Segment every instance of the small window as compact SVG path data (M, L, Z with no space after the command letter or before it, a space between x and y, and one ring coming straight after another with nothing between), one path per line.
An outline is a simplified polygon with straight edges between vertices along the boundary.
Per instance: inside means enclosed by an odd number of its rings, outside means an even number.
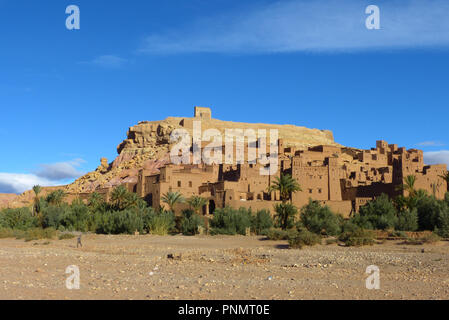
M178 187L181 187L181 181L178 181L177 185L178 183Z
M189 181L189 187L192 187L192 181Z
M322 193L322 189L320 187L318 190L318 193L322 194L320 193Z
M313 190L314 189L309 189L309 193L312 194Z

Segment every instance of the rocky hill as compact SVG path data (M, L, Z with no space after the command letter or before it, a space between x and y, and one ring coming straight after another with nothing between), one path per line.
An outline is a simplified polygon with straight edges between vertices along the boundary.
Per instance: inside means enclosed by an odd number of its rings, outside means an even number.
M212 128L219 130L223 136L226 129L256 129L278 129L279 136L284 142L284 146L293 146L300 150L311 146L320 145L339 145L334 142L332 131L326 130L320 130L291 125L280 125L245 123L218 120L210 117L210 109L202 108L208 110L209 114L204 118L194 117L188 118L172 117L159 121L143 121L130 128L127 133L127 138L117 146L118 157L110 164L107 159L102 158L100 165L96 170L81 177L69 185L60 187L70 194L89 193L99 188L113 187L128 182L137 182L138 171L143 168L151 172L157 173L162 166L169 162L170 135L173 130L179 128L185 128L192 136L192 127L187 124L195 120L201 120L202 131ZM30 190L22 195L15 197L13 203L22 204L32 200ZM2 202L7 204L11 205L11 197Z

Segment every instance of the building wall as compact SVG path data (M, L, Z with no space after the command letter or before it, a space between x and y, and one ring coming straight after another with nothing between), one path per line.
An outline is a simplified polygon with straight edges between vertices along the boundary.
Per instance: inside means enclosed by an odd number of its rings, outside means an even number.
M199 195L208 199L210 203L204 208L207 213L211 206L217 208L226 206L252 208L256 210L265 208L271 210L274 204L279 202L280 198L279 192L268 193L268 188L280 173L289 174L300 183L302 191L292 194L292 203L299 208L308 203L309 199L317 200L346 217L356 211L369 200L385 193L392 197L402 193L397 191L406 176L411 174L416 176L416 189L423 189L441 199L447 190L446 183L439 176L444 174L447 169L445 165L424 166L422 150L407 150L381 140L376 142L376 147L369 150L359 150L329 146L318 146L304 150L295 150L290 147L285 149L280 139L279 169L275 176L260 175L260 164L250 164L196 165L184 166L168 165L160 169L160 174L147 176L144 170L140 170L137 184L132 186L141 197L151 197L153 206L158 207L162 205L160 199L163 194L169 191L177 191L187 198L193 195Z

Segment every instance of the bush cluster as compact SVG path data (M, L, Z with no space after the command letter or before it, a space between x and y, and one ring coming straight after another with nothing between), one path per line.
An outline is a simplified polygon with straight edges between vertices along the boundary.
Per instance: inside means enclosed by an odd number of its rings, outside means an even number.
M373 231L360 228L355 228L344 232L339 236L339 240L343 242L348 246L354 246L373 245L375 241L375 235Z
M254 215L251 209L241 208L237 210L229 207L222 208L224 209L218 208L216 209L213 217L210 222L211 228L211 234L218 234L237 235L235 234L245 235L247 228L250 228L251 232L260 235L274 226L274 222L269 211L263 210L257 211Z
M309 203L301 209L300 217L302 225L310 231L314 233L319 234L334 236L340 234L343 217L332 212L328 206L322 206L316 201L309 200Z
M210 222L211 230L211 234L216 234L237 235L235 234L246 235L246 228L250 228L252 223L252 215L250 210L243 208L236 210L229 207L216 209L213 217Z
M373 230L388 230L391 234L404 235L404 231L431 231L435 233L427 239L420 239L421 242L430 242L441 237L449 238L449 193L446 193L444 200L439 200L419 190L407 197L399 196L392 200L384 194L369 202L348 220L344 220L340 215L334 213L330 208L312 200L300 209L299 220L295 221L298 210L292 203L285 202L274 206L274 219L268 210L260 210L254 213L249 209L217 208L210 222L210 234L246 235L248 227L252 233L263 235L272 240L288 240L291 247L299 247L316 243L321 236L332 236L349 245L367 245L375 243ZM129 192L123 187L118 187L113 191L110 202L106 202L99 194L93 193L87 203L77 199L70 204L63 201L65 194L61 191L56 191L44 197L36 197L32 208L5 209L0 211L0 238L11 237L27 239L37 239L55 237L56 231L65 232L93 232L103 234L131 234L135 232L162 235L178 232L188 235L198 234L200 227L209 229L209 223L193 210L185 210L181 216L176 218L172 212L163 210L157 211L150 207L134 193Z
M442 237L449 237L449 206L448 202L449 196L446 195L445 200L437 200L435 197L426 195L424 192L417 192L415 195L408 198L400 197L392 201L384 194L372 201L368 202L365 206L361 207L360 212L351 219L353 223L365 229L376 230L374 229L385 230L393 229L400 231L433 231Z
M300 249L305 246L311 246L322 243L321 242L321 237L315 233L309 231L305 229L303 229L298 232L293 234L288 237L288 241L290 248L295 248Z
M276 228L270 228L272 229L267 229L262 232L262 235L266 236L268 240L287 240L291 237L297 234L297 232L295 229L285 230L280 229Z
M204 218L195 213L194 211L189 209L190 210L185 210L182 212L181 227L181 232L185 235L195 235L199 233L199 227L205 227Z

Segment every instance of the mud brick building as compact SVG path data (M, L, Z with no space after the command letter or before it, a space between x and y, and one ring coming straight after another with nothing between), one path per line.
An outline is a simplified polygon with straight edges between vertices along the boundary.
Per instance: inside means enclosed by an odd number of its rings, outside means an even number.
M280 194L267 191L274 178L282 174L291 174L301 185L302 191L292 194L292 203L298 207L305 205L310 198L318 201L346 217L355 212L368 201L384 193L392 197L402 194L407 195L405 191L400 191L398 187L402 185L404 178L408 175L416 175L416 189L423 189L441 200L447 190L446 183L440 176L446 173L446 165L424 165L422 150L400 148L384 141L377 141L376 147L369 150L361 150L343 147L322 145L308 148L308 150L296 150L292 147L284 147L281 138L279 144L279 169L274 176L260 174L260 164L184 165L169 164L160 169L159 173L147 174L144 170L140 170L137 184L134 190L152 206L156 208L163 206L160 196L169 191L178 191L185 197L197 195L207 198L209 203L203 208L203 214L213 214L215 208L229 206L236 208L243 207L255 210L264 209L272 210L274 204L280 202ZM180 205L177 210L182 210L187 205Z

